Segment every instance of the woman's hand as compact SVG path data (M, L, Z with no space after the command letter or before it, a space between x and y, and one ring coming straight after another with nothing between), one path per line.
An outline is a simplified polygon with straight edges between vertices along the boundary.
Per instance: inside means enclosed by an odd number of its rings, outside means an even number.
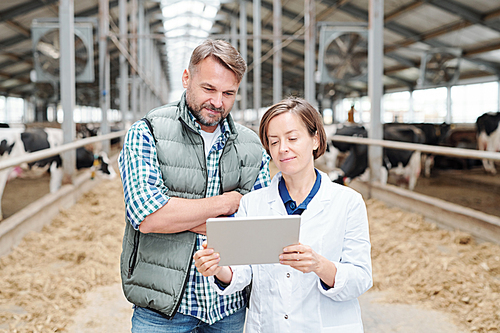
M331 287L334 285L336 272L336 266L329 260L315 252L310 246L299 244L284 247L283 252L280 256L280 264L287 265L304 273L314 272L323 282Z
M219 254L215 252L213 248L207 248L207 243L205 240L202 245L203 249L196 252L193 257L195 261L195 265L198 270L202 275L206 277L216 275L219 280L225 283L230 283L232 278L232 273L231 269L227 266L219 266L218 264L220 260Z

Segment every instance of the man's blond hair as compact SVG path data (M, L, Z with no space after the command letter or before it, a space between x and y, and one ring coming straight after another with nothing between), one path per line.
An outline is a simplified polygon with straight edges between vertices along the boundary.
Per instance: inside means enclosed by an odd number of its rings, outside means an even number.
M188 68L191 73L195 73L197 69L197 66L200 62L208 57L212 57L218 61L224 66L236 74L238 83L240 82L247 68L246 62L235 48L231 44L224 40L217 40L207 39L194 50L191 57Z

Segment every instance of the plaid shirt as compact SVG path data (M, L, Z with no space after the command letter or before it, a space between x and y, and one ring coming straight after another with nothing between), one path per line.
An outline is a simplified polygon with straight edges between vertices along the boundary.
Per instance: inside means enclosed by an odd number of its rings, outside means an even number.
M159 165L153 136L144 121L138 121L131 127L126 136L123 148L119 157L120 171L123 185L126 210L126 214L133 227L137 230L140 224L147 216L160 208L168 202L169 198L166 194L168 190L163 181ZM226 296L220 296L212 289L207 278L202 276L196 269L193 260L189 278L184 295L178 310L182 314L193 316L207 323L211 324L233 313L245 305L247 300L245 295L241 292ZM221 125L221 133L212 146L206 159L208 174L206 197L219 195L220 187L220 178L218 165L221 154L230 132L228 124L225 119ZM269 157L263 148L261 170L254 185L253 190L268 186L270 182L269 165ZM201 249L206 236L197 233L197 250ZM194 117L190 113L192 121L200 132L199 124L194 121Z

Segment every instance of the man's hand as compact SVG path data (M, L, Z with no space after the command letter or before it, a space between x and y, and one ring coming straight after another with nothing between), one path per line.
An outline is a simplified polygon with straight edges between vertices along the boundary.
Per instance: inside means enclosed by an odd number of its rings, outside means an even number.
M192 231L196 233L206 234L205 222L209 217L228 216L233 214L238 210L240 201L242 195L235 191L223 193L224 194L206 198L196 199L187 199L175 197L171 197L167 203L155 212L147 216L140 224L140 231L144 233L176 233L188 230Z
M227 216L234 214L238 209L239 207L240 200L242 196L239 192L233 191L229 192L227 192L222 194L221 199L221 204L225 211L222 215Z
M206 235L206 223L203 223L189 230L189 231L200 234Z

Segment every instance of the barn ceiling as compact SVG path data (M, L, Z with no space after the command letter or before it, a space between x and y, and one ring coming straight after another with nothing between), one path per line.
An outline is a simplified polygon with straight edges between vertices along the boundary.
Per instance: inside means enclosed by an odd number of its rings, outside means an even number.
M417 89L424 86L440 86L455 82L498 79L500 72L500 3L495 0L468 0L385 0L384 49L384 90L400 90ZM0 95L28 97L35 95L43 99L45 86L31 81L30 74L33 69L32 30L33 20L51 17L58 18L58 0L7 0L0 3ZM315 90L319 93L336 97L365 95L367 91L365 60L367 45L366 39L346 35L331 43L324 58L327 70L333 78L330 82L318 83ZM283 94L303 95L304 85L304 40L301 32L304 22L304 0L282 0L282 19L283 35L296 37L286 41L282 49L283 77ZM318 25L316 43L316 59L319 60L320 38L320 26L367 24L369 0L316 0L315 4L316 18ZM239 1L224 1L217 3L218 11L209 34L214 36L228 36L231 30L231 19L239 18L240 8ZM262 106L272 104L273 43L271 38L263 38L262 45L263 62L262 67ZM99 105L99 100L87 96L98 96L98 60L97 29L94 27L94 52L95 82L77 84L77 104ZM146 1L144 5L152 32L157 35L165 33L162 7L178 1L164 1ZM75 18L98 17L98 1L94 0L74 1ZM262 35L268 37L273 34L273 0L262 0ZM108 48L111 58L111 81L112 107L117 97L116 78L119 74L118 49L110 42ZM171 49L164 47L164 70L172 88L179 84L180 78L168 63L175 63ZM118 22L118 0L110 0L111 32L117 32ZM247 0L246 5L248 36L253 34L252 3ZM253 68L253 42L251 37L248 41L248 65ZM249 86L249 108L252 103L252 84L253 76L251 71L248 76ZM421 66L426 65L426 81L422 80ZM80 91L92 91L78 101ZM155 38L156 43L163 45L169 41ZM195 28L201 24L190 24Z

